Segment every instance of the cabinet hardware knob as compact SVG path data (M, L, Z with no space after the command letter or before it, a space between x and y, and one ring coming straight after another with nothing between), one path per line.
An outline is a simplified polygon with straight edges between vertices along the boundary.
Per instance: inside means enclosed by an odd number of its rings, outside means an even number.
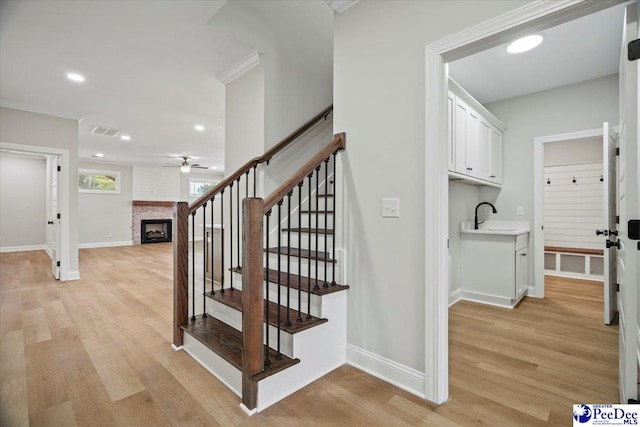
M527 256L527 253L522 253L521 256Z

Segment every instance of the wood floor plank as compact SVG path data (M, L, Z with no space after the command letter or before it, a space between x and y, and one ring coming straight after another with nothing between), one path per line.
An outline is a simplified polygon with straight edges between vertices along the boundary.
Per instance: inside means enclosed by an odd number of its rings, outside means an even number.
M116 248L84 249L80 251L81 280L67 283L52 280L49 259L45 252L0 253L0 426L54 425L111 426L149 425L264 426L388 426L417 425L564 426L571 421L572 402L615 402L617 398L617 326L605 326L602 321L602 285L596 282L548 278L545 299L526 298L516 309L510 310L462 301L449 308L450 396L445 404L435 405L348 365L337 369L257 415L248 418L238 407L240 400L185 352L176 352L171 349L172 295L172 253L170 243Z

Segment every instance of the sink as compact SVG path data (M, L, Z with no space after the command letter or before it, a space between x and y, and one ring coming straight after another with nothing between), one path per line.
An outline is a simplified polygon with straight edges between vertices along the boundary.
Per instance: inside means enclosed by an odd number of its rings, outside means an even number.
M482 228L479 230L494 231L499 231L510 232L514 232L518 230L514 228Z

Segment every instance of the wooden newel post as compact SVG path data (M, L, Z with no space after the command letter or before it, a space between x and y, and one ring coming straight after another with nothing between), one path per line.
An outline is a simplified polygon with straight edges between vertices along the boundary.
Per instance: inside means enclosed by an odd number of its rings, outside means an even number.
M243 202L243 219L244 217L242 241L243 254L242 267L243 299L242 303L243 309L242 321L243 335L243 366L242 397L243 403L247 409L251 410L257 408L257 399L258 383L253 379L253 375L263 370L264 362L263 331L264 325L263 272L263 211L264 201L260 198L245 198Z
M179 347L183 345L183 332L179 326L186 324L188 319L188 277L189 273L188 262L188 235L189 229L188 222L189 210L188 203L184 202L178 202L174 204L173 233L173 258L174 262L173 271L174 302L173 319L173 342L174 346Z

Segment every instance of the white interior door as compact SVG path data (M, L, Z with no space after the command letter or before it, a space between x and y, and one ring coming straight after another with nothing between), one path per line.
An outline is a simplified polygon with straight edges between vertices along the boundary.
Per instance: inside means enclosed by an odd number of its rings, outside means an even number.
M630 41L639 38L638 17L640 4L636 2L626 7L619 72L620 86L620 124L619 145L620 149L618 177L619 229L618 271L619 295L619 388L621 403L627 403L629 399L638 399L638 345L640 330L638 324L638 274L639 252L637 246L637 241L629 239L628 230L628 220L640 218L638 175L638 61L629 61L627 55L627 46Z
M617 241L616 235L617 231L616 219L617 211L617 202L616 189L617 185L616 172L616 148L617 144L616 139L608 123L603 123L603 191L604 213L603 230L600 231L603 235L606 242L604 249L604 320L605 324L611 324L617 311L617 250L616 246L611 244Z
M52 243L51 246L51 263L52 273L56 280L60 280L60 259L59 255L60 235L60 226L59 209L58 204L60 195L59 188L59 171L60 159L57 155L53 160L52 164L51 189L51 194L50 219L48 223L51 228Z

